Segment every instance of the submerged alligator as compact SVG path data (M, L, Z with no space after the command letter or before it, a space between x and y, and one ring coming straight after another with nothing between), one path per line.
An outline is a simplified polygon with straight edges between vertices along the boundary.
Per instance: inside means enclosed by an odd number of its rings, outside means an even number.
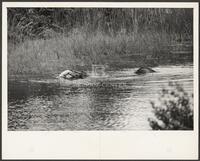
M57 78L60 78L70 80L83 79L87 77L88 76L87 73L86 73L82 71L67 70L63 71Z
M139 75L144 74L151 73L153 73L156 72L152 69L148 67L142 67L138 69L135 73Z

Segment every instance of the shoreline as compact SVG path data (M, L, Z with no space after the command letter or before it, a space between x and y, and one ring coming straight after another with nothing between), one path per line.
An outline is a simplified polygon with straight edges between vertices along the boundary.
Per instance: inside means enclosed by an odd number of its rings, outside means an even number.
M56 76L60 73L58 72L53 72L55 73L51 73L41 74L42 73L34 74L36 73L32 74L11 74L9 75L8 73L8 81L15 81L22 80L26 81L26 80L28 81L30 79L37 79L41 80L42 79L49 79L56 78ZM139 66L136 66L132 65L134 66L130 66L122 67L124 66L118 67L114 67L116 68L111 67L106 69L105 71L115 71L119 70L139 68ZM169 64L158 65L151 67L154 68L165 66L192 66L193 68L193 64L192 62L188 62L184 64L177 63L179 64L173 64L175 63ZM92 71L90 70L86 70L87 73L89 73Z

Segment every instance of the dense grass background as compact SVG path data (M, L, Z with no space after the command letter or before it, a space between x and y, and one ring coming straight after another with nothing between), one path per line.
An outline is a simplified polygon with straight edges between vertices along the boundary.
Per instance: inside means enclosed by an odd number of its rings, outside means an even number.
M192 25L193 21L192 16L192 9L104 9L71 8L66 9L40 8L8 8L8 69L9 75L24 74L55 74L61 71L69 68L74 69L90 70L92 64L108 64L110 67L115 66L126 67L131 66L133 67L147 65L156 65L159 63L155 61L147 62L146 55L161 56L169 52L167 46L175 42L188 41L192 41ZM135 56L130 59L130 56Z

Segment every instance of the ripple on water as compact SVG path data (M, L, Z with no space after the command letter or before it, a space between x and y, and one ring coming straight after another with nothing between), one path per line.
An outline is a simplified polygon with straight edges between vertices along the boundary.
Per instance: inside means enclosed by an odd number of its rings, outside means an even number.
M107 77L101 77L82 79L74 81L60 81L56 79L38 80L31 80L28 82L9 82L8 123L8 129L11 130L149 130L150 128L147 118L153 115L150 101L155 100L158 98L160 90L167 86L169 81L175 81L182 84L188 93L193 91L193 66L162 66L153 69L157 72L156 73L138 76L133 73L137 70L135 69L125 69L121 71L107 71Z

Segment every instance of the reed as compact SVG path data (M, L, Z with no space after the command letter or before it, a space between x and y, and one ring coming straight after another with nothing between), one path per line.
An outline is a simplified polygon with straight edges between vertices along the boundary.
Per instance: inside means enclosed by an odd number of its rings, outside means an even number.
M8 55L8 66L9 74L39 74L56 73L68 68L75 68L90 69L92 64L113 64L118 63L117 65L127 64L127 61L122 58L128 55L143 55L151 53L162 53L163 49L163 46L167 46L170 42L170 36L165 33L148 32L136 34L134 32L127 34L122 31L113 36L106 35L101 32L98 32L91 34L86 33L83 31L76 29L67 36L58 34L56 37L49 39L28 40L16 46L9 46ZM131 64L136 66L139 62L133 58L131 61L137 62L137 64Z
M120 8L116 9L96 8L62 8L8 8L8 69L9 75L22 74L50 74L59 72L68 68L90 70L92 64L106 64L110 66L115 66L122 67L147 65L147 61L143 58L148 55L164 55L167 51L167 46L178 39L192 38L192 9L124 9ZM148 62L148 65L153 65L157 62Z

